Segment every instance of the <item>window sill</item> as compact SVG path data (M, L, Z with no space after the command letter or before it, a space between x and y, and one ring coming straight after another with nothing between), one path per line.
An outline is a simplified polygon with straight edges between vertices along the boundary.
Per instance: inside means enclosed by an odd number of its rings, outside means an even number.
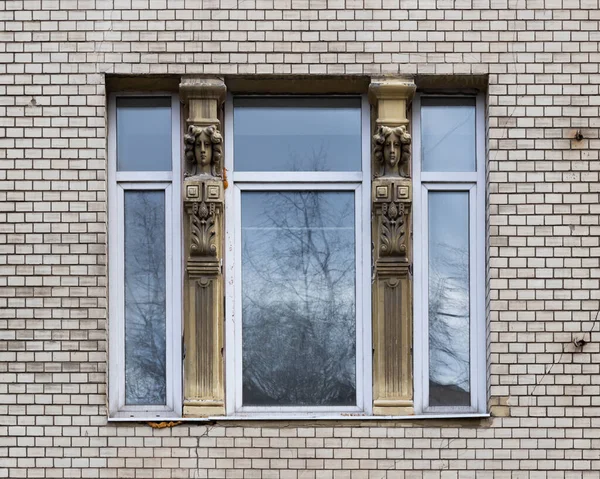
M492 416L488 413L450 413L448 414L427 414L404 416L330 415L289 414L283 415L271 414L257 415L240 415L205 417L197 417L193 418L187 417L108 417L108 423L129 422L157 422L155 421L167 422L171 421L178 422L212 422L243 421L253 422L256 421L403 421L426 420L485 419Z

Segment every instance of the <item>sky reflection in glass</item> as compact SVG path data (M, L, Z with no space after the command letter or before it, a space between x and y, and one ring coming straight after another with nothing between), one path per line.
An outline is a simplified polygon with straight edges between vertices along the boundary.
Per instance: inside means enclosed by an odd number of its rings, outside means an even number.
M172 148L171 129L171 97L123 97L117 99L117 171L171 171Z
M428 172L476 172L475 105L475 98L431 98L423 97L422 101L421 115L422 141L422 170Z
M360 98L241 98L234 101L234 137L235 171L361 171L361 107Z

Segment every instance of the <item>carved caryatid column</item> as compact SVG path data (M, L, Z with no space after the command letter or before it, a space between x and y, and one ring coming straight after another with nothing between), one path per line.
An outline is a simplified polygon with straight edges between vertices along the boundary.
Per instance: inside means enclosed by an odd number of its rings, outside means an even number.
M410 152L411 137L408 132L407 106L415 90L414 81L407 79L372 80L369 90L369 96L376 113L375 133L373 138L372 231L374 271L373 292L373 346L374 350L373 367L373 410L375 415L404 415L413 414L412 340L412 303L410 266L412 259L411 230L411 206L412 202Z
M184 416L224 415L225 411L224 402L223 358L223 276L222 271L224 190L223 181L223 145L218 114L226 89L222 79L184 78L180 86L181 99L186 103L188 115L185 139L185 160L183 198L185 215L184 228L185 274L184 283L184 352Z

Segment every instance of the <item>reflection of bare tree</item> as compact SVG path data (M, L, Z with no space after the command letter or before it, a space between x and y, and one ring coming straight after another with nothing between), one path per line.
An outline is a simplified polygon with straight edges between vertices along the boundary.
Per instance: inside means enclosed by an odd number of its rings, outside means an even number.
M311 145L311 149L310 154L301 156L294 150L288 147L289 165L289 171L328 171L331 169L328 165L328 157L329 143L322 140L319 145L318 149Z
M430 405L470 405L469 389L470 367L469 358L469 264L468 251L437 240L431 250L436 253L431 255L429 273L429 339L430 361Z
M165 404L166 396L166 361L165 318L166 314L164 193L157 191L125 192L125 311L126 323L125 332L126 404Z
M244 404L283 405L312 405L355 404L355 350L354 217L353 194L344 192L295 191L271 193L244 193L244 200L261 208L257 221L243 231L243 252L244 296L243 300Z

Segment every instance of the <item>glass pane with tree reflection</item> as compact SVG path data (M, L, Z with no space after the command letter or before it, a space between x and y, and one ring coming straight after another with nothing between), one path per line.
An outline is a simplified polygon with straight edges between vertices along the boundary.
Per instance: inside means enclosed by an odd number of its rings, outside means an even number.
M469 282L469 197L466 191L446 191L442 192L429 192L429 406L470 406L470 305Z
M355 226L354 192L291 191L287 192L242 192L242 297L243 404L253 406L339 406L356 404Z
M129 405L161 405L166 403L166 284L165 261L165 195L163 191L145 191L126 191L124 195L125 234L125 402Z

